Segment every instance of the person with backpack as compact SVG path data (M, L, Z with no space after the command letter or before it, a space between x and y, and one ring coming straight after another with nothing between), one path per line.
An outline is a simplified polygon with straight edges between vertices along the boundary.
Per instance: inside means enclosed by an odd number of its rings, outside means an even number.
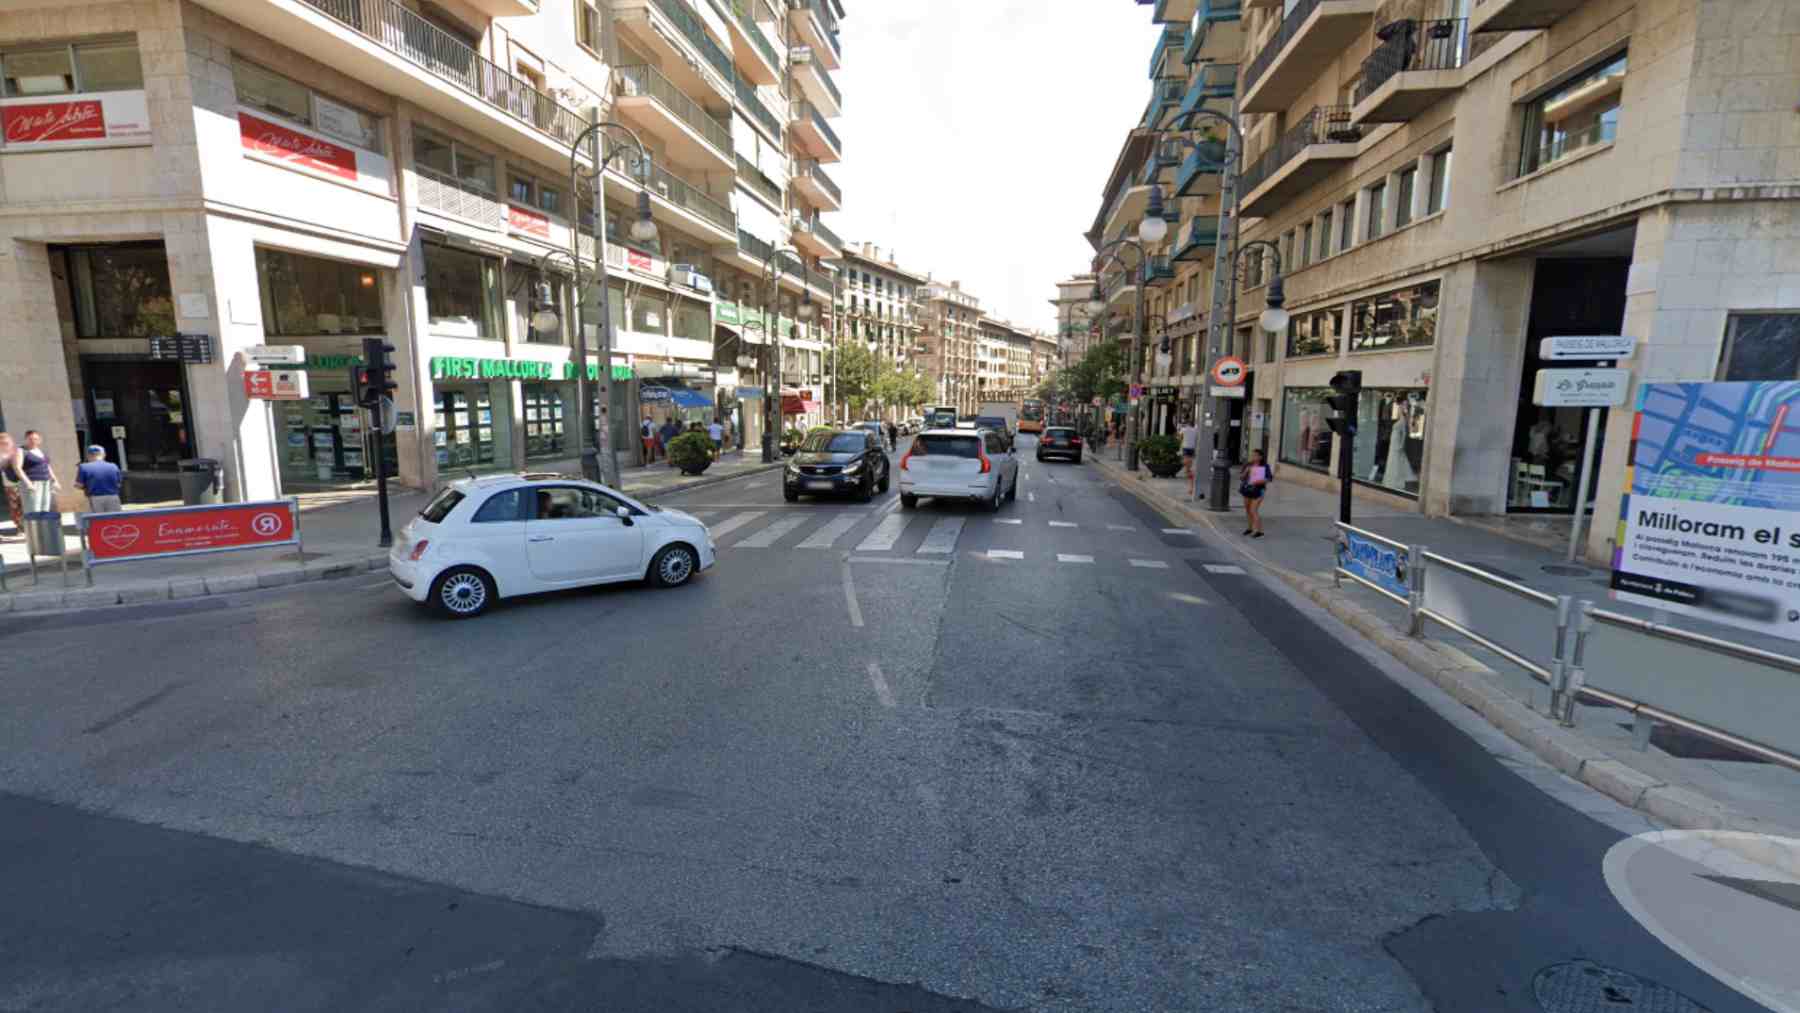
M1260 513L1263 498L1273 477L1272 468L1268 465L1263 450L1252 449L1247 463L1241 468L1239 492L1243 499L1248 525L1243 534L1258 538L1265 537Z

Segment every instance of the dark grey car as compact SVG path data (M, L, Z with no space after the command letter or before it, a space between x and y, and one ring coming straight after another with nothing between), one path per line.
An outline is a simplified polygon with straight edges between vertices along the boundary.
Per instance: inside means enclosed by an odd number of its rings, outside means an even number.
M890 482L890 464L885 449L885 440L872 431L858 428L846 430L818 430L808 434L801 446L789 459L784 470L783 492L786 501L795 502L803 495L850 494L867 503L878 492L886 493Z

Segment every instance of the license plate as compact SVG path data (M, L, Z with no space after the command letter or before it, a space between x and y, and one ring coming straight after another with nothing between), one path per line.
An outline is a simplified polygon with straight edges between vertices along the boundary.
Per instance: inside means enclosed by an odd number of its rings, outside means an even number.
M810 489L830 489L834 487L834 483L826 480L810 480L803 483L804 487Z

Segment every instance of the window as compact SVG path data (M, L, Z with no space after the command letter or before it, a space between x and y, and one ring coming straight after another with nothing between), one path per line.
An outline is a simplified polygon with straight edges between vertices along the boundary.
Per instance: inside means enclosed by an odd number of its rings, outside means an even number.
M414 136L415 166L428 170L447 182L457 182L491 195L497 192L495 161L493 157L459 142L452 142L419 130Z
M639 290L631 300L630 329L641 333L660 334L665 333L665 319L668 313L667 301L662 295L646 290Z
M713 332L710 308L707 304L684 298L678 298L674 307L672 323L674 337L711 342Z
M433 524L442 523L464 498L462 493L453 489L447 488L439 492L420 512L419 517Z
M1296 313L1290 318L1287 353L1289 357L1321 355L1335 355L1339 347L1339 340L1342 333L1342 306L1306 313Z
M1421 388L1363 388L1359 399L1352 476L1355 481L1409 496L1418 495L1425 437L1428 391ZM1286 388L1283 392L1283 419L1280 461L1300 467L1329 472L1334 463L1328 387Z
M623 503L597 490L579 487L549 486L536 488L536 519L541 520L561 520L586 519L615 516Z
M1294 268L1304 267L1312 250L1313 240L1313 224L1309 222L1301 226L1299 234L1299 239L1295 252L1295 259Z
M1354 225L1356 201L1352 199L1343 202L1339 209L1340 232L1337 249L1339 253L1346 251L1354 245Z
M1427 214L1435 214L1447 207L1451 175L1452 157L1452 148L1446 148L1431 156L1429 187L1427 198Z
M239 104L278 116L366 150L382 151L381 119L320 95L294 80L241 60L233 60L233 80Z
M1263 255L1259 253L1245 259L1243 266L1243 288L1247 290L1256 288L1262 284Z
M137 46L131 39L31 47L0 51L0 97L24 97L143 89L143 77Z
M591 0L578 0L575 6L576 28L576 38L580 44L591 51L598 53L602 45L601 19L597 4Z
M528 502L526 489L518 488L496 493L487 499L472 518L472 523L492 523L521 521L529 518L525 508Z
M515 203L527 206L535 206L536 202L535 197L536 189L534 181L527 177L514 175L510 177L508 195L510 200Z
M1434 343L1440 283L1435 280L1355 302L1351 305L1350 346L1352 351L1426 345Z
M1729 381L1770 380L1789 380L1800 378L1800 313L1734 313L1729 316L1718 378Z
M1520 175L1535 171L1585 148L1615 140L1627 60L1623 53L1607 63L1589 70L1526 105L1520 167Z
M1417 173L1416 167L1409 167L1399 173L1396 190L1396 228L1403 227L1412 221L1412 210Z
M458 337L474 337L498 340L501 336L500 315L501 306L499 260L433 243L427 243L422 246L429 322L434 332Z
M1292 270L1296 265L1294 254L1295 232L1289 231L1282 236L1280 244L1281 262L1285 270Z
M559 456L565 452L564 409L563 395L556 385L549 384L522 384L522 398L524 405L524 423L526 435L526 454L528 458Z
M559 188L547 185L539 185L537 189L537 205L541 210L554 215L562 215L562 203L561 192Z
M258 247L255 252L265 333L271 336L343 334L380 334L386 331L378 276L374 268Z
M1366 200L1366 212L1364 234L1366 240L1373 240L1383 235L1385 210L1386 182L1370 186L1365 190Z
M1331 252L1330 248L1332 236L1333 211L1328 209L1319 216L1317 254L1314 261L1321 261L1328 258Z
M79 337L142 337L175 334L174 304L166 253L161 243L78 248L69 252L71 294Z

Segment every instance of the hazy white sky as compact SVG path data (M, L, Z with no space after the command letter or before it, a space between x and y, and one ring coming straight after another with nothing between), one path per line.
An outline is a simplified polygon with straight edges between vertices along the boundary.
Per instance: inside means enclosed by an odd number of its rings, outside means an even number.
M832 124L844 143L844 162L826 169L842 186L846 207L827 222L848 242L870 241L897 254L901 266L956 281L981 299L983 310L1028 326L1054 329L1054 282L1086 267L1093 252L1081 234L1090 226L1119 146L1151 96L1147 62L1160 27L1150 22L1151 8L1123 0L844 0L843 68L833 74L844 96L844 116Z

